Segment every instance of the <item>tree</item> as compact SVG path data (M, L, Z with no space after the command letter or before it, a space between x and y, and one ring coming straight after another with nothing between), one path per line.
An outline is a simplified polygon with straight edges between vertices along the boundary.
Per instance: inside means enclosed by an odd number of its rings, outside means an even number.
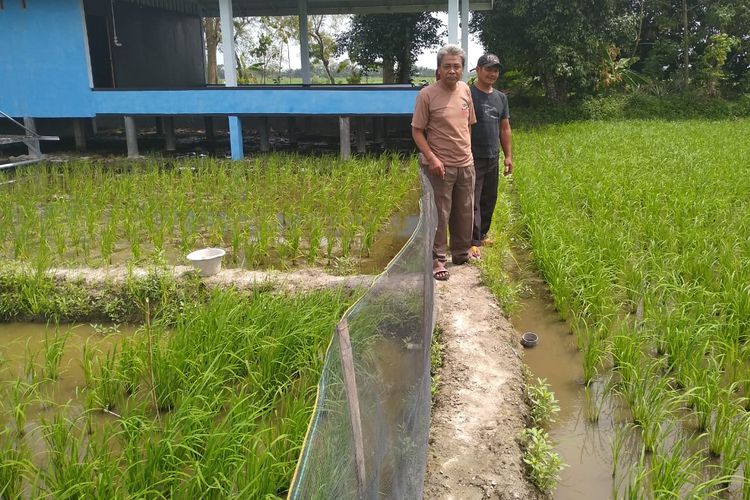
M507 69L516 69L539 79L544 87L547 97L558 102L565 102L570 91L591 91L598 80L600 64L610 45L621 46L636 38L636 17L631 2L623 0L570 0L563 2L555 0L495 0L493 10L485 12L475 12L470 28L479 35L480 40L486 49L499 55Z
M217 50L221 39L220 22L220 18L204 18L203 22L206 41L207 59L207 83L212 84L218 84L217 63Z
M422 50L440 44L440 30L442 23L427 12L415 14L358 15L353 17L351 28L338 37L339 52L347 51L351 60L355 61L365 69L372 70L382 65L384 84L396 81L406 83L410 81L412 68Z
M310 53L313 63L317 63L322 65L329 81L332 85L336 83L331 71L330 66L332 59L337 53L336 38L330 33L338 20L338 16L323 16L314 15L309 17L308 34L311 42Z

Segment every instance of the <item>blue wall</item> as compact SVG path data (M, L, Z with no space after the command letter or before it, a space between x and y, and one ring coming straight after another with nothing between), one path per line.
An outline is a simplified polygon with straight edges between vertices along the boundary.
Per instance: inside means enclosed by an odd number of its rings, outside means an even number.
M27 8L23 9L21 0L6 0L0 14L0 110L14 116L49 117L72 117L91 116L95 113L90 87L87 49L81 0L34 0L26 2Z
M121 90L93 91L96 113L103 114L159 115L199 114L270 115L276 114L343 115L400 115L412 113L418 89L388 90L378 90L374 88L365 90L281 89L226 88L212 88L210 89L186 90L131 91Z

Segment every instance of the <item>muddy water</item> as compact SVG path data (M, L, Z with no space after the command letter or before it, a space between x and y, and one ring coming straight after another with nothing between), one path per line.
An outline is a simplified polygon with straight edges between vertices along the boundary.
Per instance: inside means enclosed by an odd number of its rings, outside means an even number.
M84 407L82 391L85 385L82 366L83 350L86 343L96 353L105 353L116 346L124 336L132 335L137 328L132 326L118 326L108 325L96 327L89 325L62 325L58 327L37 323L0 323L0 386L3 398L0 402L0 426L14 428L15 424L10 417L10 392L18 379L23 382L23 388L31 381L36 389L28 393L24 399L28 404L25 409L26 419L24 429L25 441L32 452L36 465L43 463L46 449L40 428L42 422L49 419L64 406L68 417L74 419L84 413ZM44 369L46 346L53 341L56 335L66 337L64 350L59 364L59 377L56 381L45 380ZM101 426L114 419L111 415L97 413L93 419L92 425Z
M577 351L575 338L566 322L562 320L555 308L548 290L541 279L533 273L527 257L516 252L525 289L519 300L520 306L518 312L510 318L518 333L529 331L537 333L540 338L538 345L524 350L524 361L531 371L535 382L537 377L546 379L557 399L560 409L555 422L550 425L548 430L557 451L568 466L561 472L561 479L553 497L560 500L604 499L617 497L613 492L615 485L612 475L612 440L614 436L613 423L618 419L609 403L602 404L598 395L603 391L603 384L594 382L591 386L592 398L587 398L582 382L583 374L581 354ZM599 414L598 422L592 422L591 414ZM586 401L599 400L593 404Z

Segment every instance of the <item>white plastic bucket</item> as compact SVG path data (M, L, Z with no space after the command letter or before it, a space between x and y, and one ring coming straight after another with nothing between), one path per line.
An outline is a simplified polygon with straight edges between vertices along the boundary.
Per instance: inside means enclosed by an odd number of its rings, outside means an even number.
M186 256L195 268L200 270L200 276L207 277L215 275L221 270L221 260L225 253L224 249L216 248L205 248L193 252Z

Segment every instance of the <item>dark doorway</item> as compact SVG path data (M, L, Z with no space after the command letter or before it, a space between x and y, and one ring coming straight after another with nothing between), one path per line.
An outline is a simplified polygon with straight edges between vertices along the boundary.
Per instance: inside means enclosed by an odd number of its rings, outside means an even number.
M104 16L92 14L86 14L86 23L93 84L95 88L113 88L115 85L111 53L109 29L107 18Z

